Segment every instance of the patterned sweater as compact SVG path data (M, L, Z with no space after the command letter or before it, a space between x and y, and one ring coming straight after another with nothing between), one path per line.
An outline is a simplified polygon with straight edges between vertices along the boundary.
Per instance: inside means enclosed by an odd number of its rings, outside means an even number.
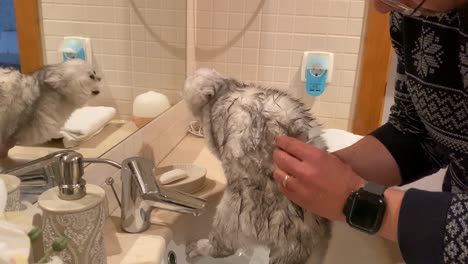
M393 45L398 57L395 103L391 110L390 122L371 133L385 145L398 163L404 184L408 183L429 175L444 167L448 167L443 186L443 192L436 193L412 189L406 192L401 207L398 228L398 240L403 257L408 264L417 263L427 264L434 263L468 263L468 8L462 8L438 17L405 17L398 13L391 14L391 33Z

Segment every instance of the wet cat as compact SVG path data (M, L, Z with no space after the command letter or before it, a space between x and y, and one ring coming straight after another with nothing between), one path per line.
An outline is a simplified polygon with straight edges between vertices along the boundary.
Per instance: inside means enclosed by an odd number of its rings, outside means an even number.
M325 150L326 146L321 136L321 129L304 104L279 90L260 87L224 77L214 70L200 69L187 79L184 88L184 98L193 114L202 122L204 132L211 150L222 162L227 184L224 194L217 208L209 237L195 242L188 246L187 253L190 258L199 256L226 257L234 254L237 249L257 245L267 246L270 250L270 264L280 264L321 263L326 252L330 235L330 224L328 220L307 212L287 199L279 190L273 178L274 166L272 156L276 134L283 134L300 139Z

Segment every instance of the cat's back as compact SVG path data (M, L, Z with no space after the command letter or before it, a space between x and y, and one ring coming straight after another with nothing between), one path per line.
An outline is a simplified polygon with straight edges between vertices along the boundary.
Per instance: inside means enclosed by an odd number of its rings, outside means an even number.
M21 82L21 73L18 71L12 68L0 68L0 93L4 94L7 93L11 92L15 87L19 87Z
M6 102L4 101L1 103L7 103L11 101L18 100L22 100L30 102L34 100L38 97L40 92L36 80L32 76L23 74L17 70L12 68L0 68L0 93L2 100L6 100Z
M8 140L14 134L17 129L25 124L28 120L33 111L34 105L40 95L40 91L36 80L31 76L22 74L15 69L9 68L0 68L0 111L3 115L0 115L0 140Z
M282 123L286 124L291 122L295 118L302 118L308 121L313 119L308 109L301 101L296 99L287 93L277 89L260 87L260 86L249 85L245 87L232 89L225 93L216 100L213 108L215 112L215 116L219 115L230 116L240 115L249 120L261 117L267 122Z
M271 161L272 152L275 146L274 144L275 138L278 134L283 134L299 138L305 141L308 140L309 130L318 127L311 115L308 108L302 103L281 90L260 87L251 85L232 88L217 98L213 105L211 115L211 119L213 131L212 135L221 154L226 154L225 157L229 159L240 159L252 161L257 164Z

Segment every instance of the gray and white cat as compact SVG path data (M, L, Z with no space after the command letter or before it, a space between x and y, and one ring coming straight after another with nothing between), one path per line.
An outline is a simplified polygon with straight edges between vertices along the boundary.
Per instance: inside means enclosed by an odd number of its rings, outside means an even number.
M12 68L0 68L0 158L6 157L9 149L16 144L31 145L43 143L56 136L73 111L85 105L88 100L99 93L100 79L91 65L79 59L75 59L60 63L46 66L30 75L23 74Z
M262 88L251 84L245 84L236 80L224 77L214 70L200 69L185 81L184 98L194 116L202 122L204 134L208 139L208 144L213 153L221 160L227 181L225 192L217 208L209 238L197 241L187 247L187 253L190 258L199 256L226 257L234 254L237 249L257 245L267 246L270 250L270 264L288 264L321 263L327 250L330 233L330 224L328 220L307 212L287 199L279 190L273 178L274 165L272 155L275 145L275 136L282 134L297 138L325 150L326 146L321 136L321 129L304 104L279 90Z

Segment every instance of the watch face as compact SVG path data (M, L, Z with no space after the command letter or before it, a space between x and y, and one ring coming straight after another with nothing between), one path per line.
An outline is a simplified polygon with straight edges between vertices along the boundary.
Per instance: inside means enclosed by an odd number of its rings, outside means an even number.
M381 222L385 208L384 202L382 198L376 195L364 192L356 194L349 216L348 220L350 224L361 229L366 232L373 233L377 232Z

